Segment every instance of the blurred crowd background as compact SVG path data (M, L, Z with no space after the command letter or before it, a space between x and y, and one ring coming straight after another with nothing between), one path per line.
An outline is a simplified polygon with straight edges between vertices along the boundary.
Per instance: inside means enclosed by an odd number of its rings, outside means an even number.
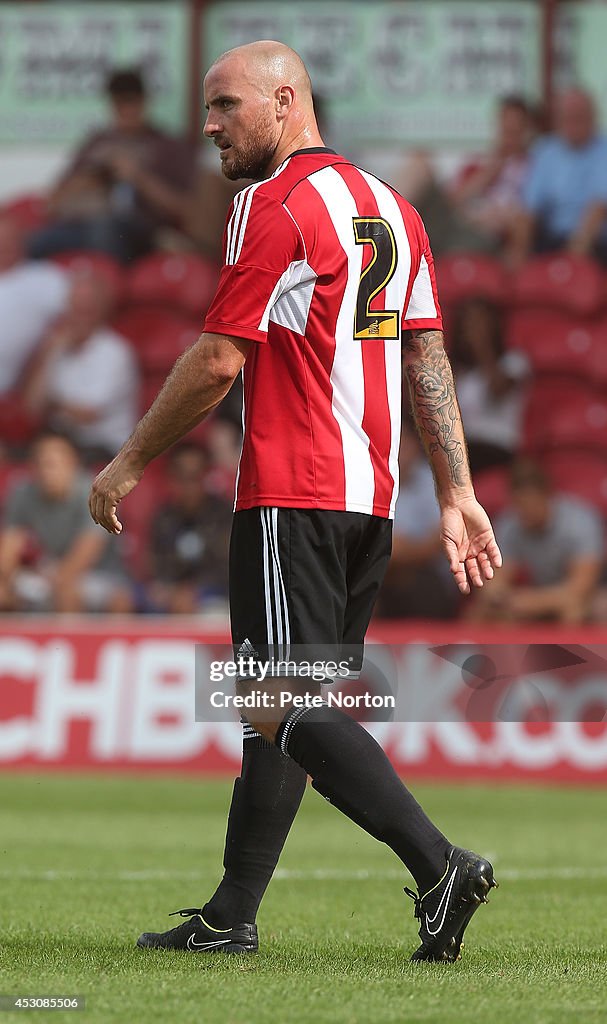
M202 139L201 72L221 50L253 38L276 36L297 47L310 64L325 141L391 182L422 212L434 251L446 332L478 496L492 515L506 562L499 581L472 601L460 602L440 550L433 481L405 407L394 555L376 613L382 619L466 617L477 622L601 622L607 620L607 144L601 107L607 94L600 38L607 32L607 3L510 0L410 0L400 3L300 3L296 12L274 2L226 3L13 3L0 5L0 143L4 168L0 196L0 611L225 615L230 518L241 436L241 397L238 383L218 411L150 469L122 511L126 531L109 540L88 518L87 496L91 475L113 456L154 397L177 356L198 337L217 280L224 218L237 185L222 180L213 146Z

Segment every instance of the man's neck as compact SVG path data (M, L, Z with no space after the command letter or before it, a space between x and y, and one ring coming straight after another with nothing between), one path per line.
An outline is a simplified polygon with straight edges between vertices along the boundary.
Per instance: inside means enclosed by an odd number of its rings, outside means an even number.
M320 134L316 128L306 126L299 132L287 140L281 140L276 149L273 157L267 169L268 176L272 174L289 156L298 151L311 148L324 147L324 143Z

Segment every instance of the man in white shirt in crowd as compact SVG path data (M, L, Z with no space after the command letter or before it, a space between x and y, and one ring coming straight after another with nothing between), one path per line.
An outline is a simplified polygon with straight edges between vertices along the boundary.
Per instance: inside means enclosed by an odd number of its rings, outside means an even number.
M25 259L24 238L20 227L8 214L0 212L0 405L16 390L28 362L52 323L63 311L67 298L69 283L65 272L53 264L42 261L30 261Z
M26 380L25 397L30 412L40 416L55 429L59 429L73 439L88 461L97 461L114 455L132 431L137 419L139 380L135 357L129 344L107 324L113 298L106 281L91 274L78 274L72 278L66 314L50 333L43 344Z

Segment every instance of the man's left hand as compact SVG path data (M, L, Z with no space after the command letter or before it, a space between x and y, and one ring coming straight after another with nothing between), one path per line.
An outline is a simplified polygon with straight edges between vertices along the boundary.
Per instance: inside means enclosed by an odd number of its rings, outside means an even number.
M466 594L470 593L470 584L475 587L482 587L484 582L492 579L496 568L501 567L502 559L489 518L480 504L472 497L453 505L443 507L441 515L441 541L449 562L451 571L461 593Z

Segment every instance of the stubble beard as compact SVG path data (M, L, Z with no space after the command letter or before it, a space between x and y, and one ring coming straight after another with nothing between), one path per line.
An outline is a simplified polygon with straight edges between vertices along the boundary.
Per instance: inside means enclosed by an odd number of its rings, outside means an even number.
M261 180L268 176L268 168L274 155L276 147L272 134L265 119L262 117L251 127L245 142L237 150L233 150L231 162L222 161L222 174L230 180L249 179Z

